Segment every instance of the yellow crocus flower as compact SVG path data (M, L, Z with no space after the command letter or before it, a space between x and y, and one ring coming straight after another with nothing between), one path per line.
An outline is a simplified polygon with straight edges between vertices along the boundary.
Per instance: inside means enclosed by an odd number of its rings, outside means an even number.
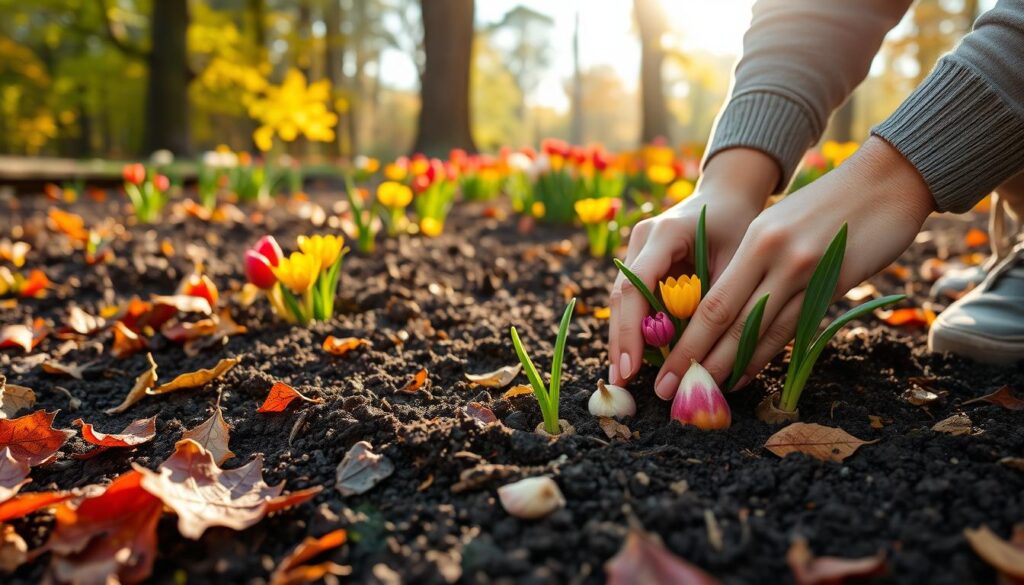
M406 167L395 163L390 163L385 166L384 171L385 177L391 181L401 181L405 179L407 175L407 171Z
M675 170L670 166L658 164L647 167L647 176L650 181L656 184L665 185L672 181L675 177Z
M377 200L383 205L389 208L396 209L402 209L406 207L411 203L413 196L412 190L406 185L392 181L385 181L380 184L377 189Z
M671 184L667 190L666 194L673 203L677 203L690 196L694 191L694 184L686 179L679 179Z
M443 232L444 226L443 222L433 218L424 218L419 222L420 232L429 237L437 237Z
M531 212L532 216L538 219L543 218L546 213L546 207L544 203L540 201L535 201L531 206Z
M322 236L317 234L311 237L300 235L297 239L297 243L300 250L304 253L319 258L321 268L329 268L333 265L341 253L344 243L344 238L333 235Z
M701 281L696 275L690 276L683 275L677 279L672 277L659 283L662 300L669 313L680 319L687 319L693 315L701 299Z
M280 259L277 266L272 268L273 273L282 284L296 294L302 294L311 289L318 277L321 269L321 261L319 256L312 254L300 252L293 252L289 257Z
M578 200L574 205L575 210L582 223L587 224L595 224L607 221L613 204L613 199L608 197L600 198L589 198Z

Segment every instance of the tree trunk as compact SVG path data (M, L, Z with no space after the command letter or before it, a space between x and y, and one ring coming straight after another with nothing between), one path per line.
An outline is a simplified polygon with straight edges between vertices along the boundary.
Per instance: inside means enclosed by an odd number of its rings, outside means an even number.
M664 58L664 53L660 45L662 36L666 32L665 17L659 0L634 0L634 5L641 43L641 78L642 122L641 143L649 143L658 139L669 140L669 115L664 94L662 74L662 65Z
M189 21L188 0L159 0L153 2L151 23L152 47L148 57L149 73L147 80L145 146L147 154L159 149L167 149L179 155L190 154L190 134L187 90L190 76L187 60L186 33Z
M329 106L338 116L340 121L344 119L344 112L337 111L335 105L338 92L343 86L344 77L343 68L344 37L341 31L342 15L341 0L328 0L324 20L326 27L324 64L326 71L326 76L331 82L331 102ZM342 146L345 141L343 130L340 123L334 142L328 147L328 154L332 156L347 154Z
M470 75L474 29L474 0L420 0L424 32L425 65L421 80L421 107L414 150L436 156L445 155L451 148L461 148L472 152L476 151L470 128Z

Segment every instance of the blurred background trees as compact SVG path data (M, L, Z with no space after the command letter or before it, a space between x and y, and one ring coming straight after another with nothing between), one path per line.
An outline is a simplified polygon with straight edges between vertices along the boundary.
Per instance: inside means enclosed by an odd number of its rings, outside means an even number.
M580 0L553 3L540 0L95 0L0 0L0 150L2 154L128 158L163 148L189 155L222 144L241 150L275 149L316 161L362 153L389 157L416 149L439 154L453 147L493 151L503 146L535 145L546 135L625 150L662 136L675 144L702 144L727 93L730 70L739 50L753 0L718 1L609 0L598 5ZM833 118L827 137L858 140L901 101L991 2L980 0L919 0L905 20L890 34L865 83Z

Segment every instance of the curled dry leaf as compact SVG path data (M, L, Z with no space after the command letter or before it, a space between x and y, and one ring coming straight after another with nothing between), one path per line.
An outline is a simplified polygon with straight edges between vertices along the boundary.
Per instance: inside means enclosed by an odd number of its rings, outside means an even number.
M599 417L598 422L599 426L609 439L616 439L629 440L632 436L630 429L625 425L609 417Z
M57 411L49 412L41 410L19 418L0 420L0 448L7 447L14 458L31 466L36 466L49 461L70 437L74 435L76 431L53 429L52 424Z
M32 328L23 324L12 324L0 328L0 349L5 348L20 348L26 353L30 352L34 346L34 337Z
M511 388L502 394L503 398L507 399L519 396L533 395L533 390L532 386L528 385L516 385Z
M17 414L19 411L32 408L36 402L36 396L33 390L23 386L6 383L6 377L0 374L0 419L6 418L10 418Z
M262 476L262 456L258 455L250 462L236 469L222 470L215 462L212 454L192 439L181 439L176 445L175 451L155 472L134 464L135 469L142 474L141 486L178 514L178 531L187 538L198 539L209 527L220 526L242 531L255 524L269 512L304 501L312 495L307 490L302 500L281 495L284 483L273 486L266 485Z
M295 585L318 581L328 574L339 576L344 576L352 573L350 568L328 561L315 564L308 564L312 559L324 553L341 547L347 540L347 532L343 529L339 529L318 538L310 537L305 538L289 555L282 560L271 576L270 585Z
M995 391L987 395L962 402L962 406L981 402L985 402L999 406L1006 409L1015 411L1024 410L1024 400L1013 395L1010 386L1004 385Z
M348 451L337 468L335 488L344 496L359 495L364 493L391 475L394 470L394 465L386 456L373 453L373 447L369 442L359 441Z
M933 431L939 432L956 436L963 435L968 435L977 433L970 418L965 414L959 413L951 416L938 422L931 427Z
M984 525L976 529L968 528L964 530L964 534L975 553L1004 576L1017 581L1024 580L1024 526L1016 526L1011 542L1001 538L989 528Z
M191 439L211 453L216 464L219 465L236 456L229 448L230 426L223 417L222 409L217 405L213 414L207 420L190 430L186 430L182 435L182 439Z
M213 312L209 301L203 297L184 294L177 294L175 295L156 295L151 298L151 302L156 306L166 306L174 308L176 311L184 313L197 313L205 315L209 315Z
M478 402L471 402L463 408L466 415L476 420L485 425L498 422L498 418L490 408L483 404Z
M427 372L426 368L421 368L414 376L412 380L399 390L401 392L411 394L416 392L423 388L427 379Z
M605 564L608 585L631 585L671 583L681 585L717 585L719 581L694 565L682 559L666 549L659 538L638 528L632 528L628 534L620 551Z
M98 447L75 457L83 459L91 458L111 448L132 448L152 440L156 434L156 416L145 419L138 419L126 426L122 432L117 434L109 434L96 431L92 424L84 422L81 418L74 420L73 424L80 426L82 430L82 436L88 442Z
M79 335L86 336L90 336L101 330L105 325L105 320L101 317L93 316L77 306L72 306L69 310L65 323L68 330Z
M147 354L147 359L149 364L149 368L137 376L134 386L119 406L104 411L108 414L115 414L123 412L146 396L148 391L156 384L157 378L157 366L151 354Z
M310 398L302 394L290 386L281 382L276 382L271 388L264 402L256 412L262 413L273 412L283 412L293 400L298 399L307 402L316 404L323 403L323 399L317 398Z
M521 370L522 364L516 364L513 366L505 366L493 371L482 374L474 374L466 373L465 376L472 384L488 387L501 388L512 382Z
M877 442L878 441L865 441L855 437L840 428L829 427L812 423L805 423L797 422L784 427L771 436L765 443L765 448L782 458L790 453L799 452L821 460L840 462L854 453L860 446Z
M77 494L70 491L47 491L45 492L34 492L18 494L0 504L0 522L5 522L23 517L27 515L72 498Z
M330 334L324 341L322 345L323 349L332 355L343 356L354 349L365 346L369 347L373 344L367 339L350 337L338 338Z
M116 478L99 494L87 497L76 505L64 501L55 508L55 523L50 539L43 549L53 553L50 572L56 582L136 583L144 581L150 576L157 549L157 525L163 510L163 502L141 488L142 475L137 471L130 471Z
M940 395L915 384L901 394L901 399L915 406L922 406L930 404L940 399Z
M15 459L11 453L9 448L5 447L0 452L0 503L4 502L15 496L22 487L30 481L28 478L30 468L28 464L22 461Z
M42 363L41 367L44 372L53 375L65 375L80 380L84 380L84 372L93 366L96 362L88 362L84 364L67 364L51 360Z
M848 580L860 580L885 574L887 570L884 550L871 557L852 559L824 556L815 558L806 540L798 537L791 545L787 553L786 559L797 585L840 585Z
M892 326L917 327L929 327L936 317L935 312L928 308L918 308L903 308L891 310L876 310L876 316L883 321Z
M241 357L235 357L222 359L212 368L199 370L182 374L173 379L172 381L148 390L145 394L152 395L158 395L182 389L196 388L202 386L219 377L241 362Z
M113 327L113 337L111 353L115 358L122 359L134 354L148 347L148 343L146 339L139 334L132 330L122 322L118 320Z

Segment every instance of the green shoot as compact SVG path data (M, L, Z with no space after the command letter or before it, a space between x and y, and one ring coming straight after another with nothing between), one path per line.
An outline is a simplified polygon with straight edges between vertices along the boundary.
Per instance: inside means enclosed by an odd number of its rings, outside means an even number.
M832 241L821 258L809 282L798 321L795 340L779 406L781 410L792 412L796 410L799 399L818 358L830 339L847 323L874 310L905 299L905 295L891 295L871 301L852 309L835 320L819 335L815 337L832 301L838 282L846 247L848 227L845 223Z
M645 298L655 312L664 312L668 314L664 306L661 302L637 275L633 272L621 261L616 258L612 260L619 270Z
M710 288L709 251L706 232L706 214L707 206L703 205L701 210L697 225L695 240L695 252L694 263L695 273L700 281L701 287L701 299L706 297Z
M361 253L368 254L374 251L377 230L372 212L366 205L360 202L353 179L349 173L343 173L345 195L351 209L356 232L356 247Z
M758 300L745 321L731 375L724 388L727 391L736 385L742 377L753 356L759 337L764 311L770 295L766 293Z
M515 327L510 327L510 333L515 350L530 382L542 413L544 429L547 433L554 435L559 434L561 430L559 422L559 408L561 373L565 346L571 319L577 299L573 298L566 308L561 320L555 344L550 377L550 385L546 386L532 361L526 352Z

